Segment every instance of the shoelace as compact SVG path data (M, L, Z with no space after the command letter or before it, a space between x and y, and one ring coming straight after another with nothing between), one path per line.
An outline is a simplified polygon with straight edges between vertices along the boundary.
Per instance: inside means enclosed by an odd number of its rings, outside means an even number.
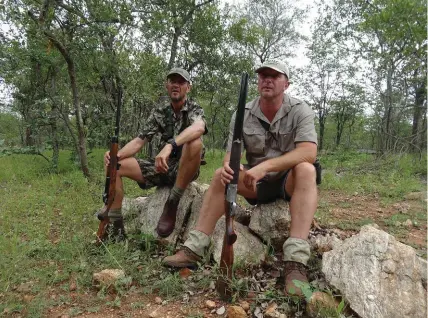
M296 270L300 273L305 276L306 274L306 268L304 265L297 262L293 262L288 264L287 265L285 269L285 275L288 275L291 271Z

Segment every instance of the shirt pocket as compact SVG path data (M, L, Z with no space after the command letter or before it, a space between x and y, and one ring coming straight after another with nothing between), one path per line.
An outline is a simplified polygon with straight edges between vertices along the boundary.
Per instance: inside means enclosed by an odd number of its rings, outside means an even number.
M278 141L279 147L282 152L287 152L292 150L295 148L294 137L295 132L296 131L285 128L280 128L278 135Z
M254 128L244 127L243 130L243 134L246 152L251 154L264 155L265 143L265 130L262 128Z

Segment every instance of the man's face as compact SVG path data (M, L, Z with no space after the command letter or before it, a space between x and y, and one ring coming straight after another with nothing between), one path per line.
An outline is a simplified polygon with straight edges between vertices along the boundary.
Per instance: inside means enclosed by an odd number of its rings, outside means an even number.
M168 92L168 94L172 101L178 102L186 98L187 94L190 90L190 84L181 76L177 74L171 74L167 79L166 88Z
M285 75L274 70L269 68L266 68L259 71L258 76L258 89L259 93L262 98L271 99L275 98L285 93L283 92L288 88L289 84L288 80Z

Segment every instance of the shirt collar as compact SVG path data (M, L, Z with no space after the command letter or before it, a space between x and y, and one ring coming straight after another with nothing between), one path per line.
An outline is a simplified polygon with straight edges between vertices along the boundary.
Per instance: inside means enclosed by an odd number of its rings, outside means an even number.
M284 94L282 105L276 114L271 124L273 124L287 115L291 109L292 105L294 105L290 98L289 94ZM268 121L266 117L262 112L259 106L259 103L260 97L257 97L253 102L246 106L246 108L250 109L251 114L263 120L268 122Z

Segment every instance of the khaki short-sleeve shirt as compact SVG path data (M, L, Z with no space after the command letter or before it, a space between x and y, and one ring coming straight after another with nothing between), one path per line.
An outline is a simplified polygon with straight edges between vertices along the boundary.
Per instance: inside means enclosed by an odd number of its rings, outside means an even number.
M251 168L266 160L280 156L294 149L297 142L312 142L317 144L317 135L314 123L314 111L304 102L285 94L282 105L271 123L263 114L259 106L259 97L246 104L244 118L243 135L244 147L246 151L246 159ZM231 152L234 125L236 113L232 117L229 129L229 137L227 151ZM285 172L270 172L267 177L268 180L274 180L281 177ZM260 120L270 125L270 129L267 131L260 122Z

